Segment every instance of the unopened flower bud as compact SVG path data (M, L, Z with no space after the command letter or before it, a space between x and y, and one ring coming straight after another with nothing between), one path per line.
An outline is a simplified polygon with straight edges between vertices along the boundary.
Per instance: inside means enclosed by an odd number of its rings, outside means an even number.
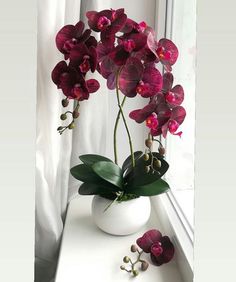
M148 173L150 172L150 166L146 166L145 168L145 172Z
M146 139L145 141L145 145L150 149L151 149L153 142L151 139Z
M67 128L72 129L76 126L75 125L73 121L69 126L69 127Z
M146 161L150 160L149 159L149 154L145 153L147 154L144 154L143 159Z
M68 99L63 99L62 101L62 105L63 107L67 107L69 103Z
M164 155L165 153L165 148L161 146L161 148L160 146L158 150L161 155Z
M136 252L138 250L137 246L133 244L131 247L131 252Z
M72 113L73 118L78 118L80 114L79 113L78 111L73 111L73 115Z
M121 270L125 270L125 266L123 265L121 265L120 268Z
M134 277L135 276L136 276L140 273L136 270L133 270L132 272Z
M161 168L161 161L157 159L156 160L155 158L154 163L155 168Z
M62 120L66 120L67 119L67 115L64 113L65 114L61 114L60 119Z
M123 259L124 264L125 263L128 263L129 261L129 257L127 256L126 255Z
M149 266L148 262L144 261L143 261L141 265L141 269L142 271L146 271Z
M59 131L63 129L64 127L63 126L59 126L57 129L57 131Z

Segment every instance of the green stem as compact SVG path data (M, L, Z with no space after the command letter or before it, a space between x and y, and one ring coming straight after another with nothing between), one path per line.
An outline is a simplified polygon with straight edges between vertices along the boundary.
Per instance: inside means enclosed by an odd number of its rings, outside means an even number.
M120 118L121 113L120 108L118 114L119 115L117 115L114 128L113 140L114 154L115 163L118 164L117 149L117 144L116 140L117 132L118 125ZM126 99L126 97L125 95L122 101L121 106L122 108L124 104Z
M128 127L123 111L123 105L120 103L119 90L118 80L119 76L119 71L116 76L116 93L119 110L117 118L120 114L121 114L126 130L128 136L130 149L131 154L132 166L133 167L135 167L135 161L134 157L132 141L130 133ZM117 163L117 156L116 139L116 132L119 119L119 117L117 123L115 130L114 131L114 146L115 160L116 165ZM124 104L124 100L126 99L123 99L122 103Z

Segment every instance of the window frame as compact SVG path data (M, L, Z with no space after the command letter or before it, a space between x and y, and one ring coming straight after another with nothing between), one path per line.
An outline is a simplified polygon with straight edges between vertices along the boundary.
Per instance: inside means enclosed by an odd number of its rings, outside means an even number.
M151 197L152 206L153 206L156 213L160 219L164 231L172 237L175 243L176 249L176 260L182 273L184 280L188 282L193 280L193 252L194 232L193 228L186 217L180 205L175 197L174 193L170 190L169 192L158 196ZM155 27L159 38L164 38L162 37L172 38L173 22L168 19L173 18L174 0L156 0L156 18L155 22L158 23ZM160 141L164 144L167 141L160 137ZM163 69L160 70L163 72Z

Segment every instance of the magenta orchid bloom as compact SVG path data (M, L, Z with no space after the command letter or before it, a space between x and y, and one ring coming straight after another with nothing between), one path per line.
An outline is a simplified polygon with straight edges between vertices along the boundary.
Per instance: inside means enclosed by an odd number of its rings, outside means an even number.
M156 68L152 67L148 67L144 68L143 64L136 58L132 57L127 60L126 65L122 68L119 77L119 88L123 94L129 97L136 97L137 93L146 98L151 97L158 93L162 87L162 77L160 73Z
M101 32L101 39L102 43L110 45L114 43L115 39L115 33L116 33L122 29L122 28L125 24L127 17L125 13L124 14L124 9L112 10L113 9L109 10L104 10L100 12L92 11L87 12L86 15L88 19L88 24L90 28L94 31L99 32Z
M68 60L70 52L77 44L81 43L85 43L88 47L92 46L96 47L97 43L97 41L94 37L90 35L92 30L88 29L87 28L84 32L84 24L81 20L75 25L67 25L65 26L57 33L56 38L56 45L59 51L64 54L66 60L67 58Z
M121 38L120 37L119 44L109 55L118 66L120 66L124 65L129 57L130 57L131 53L137 52L143 48L146 44L147 40L147 36L145 34L141 33L136 33L132 34L128 35L130 36L125 36Z
M98 90L100 86L98 81L94 79L90 79L86 81L81 73L76 71L75 69L67 65L65 61L60 61L55 67L52 72L52 79L59 89L62 89L63 92L66 97L70 99L74 99L80 101L87 100L89 97L89 93L93 93L97 91Z
M153 229L146 232L142 237L138 238L136 242L139 247L146 253L150 253L152 261L155 265L160 266L163 264L168 263L173 258L175 250L173 244L170 240L168 236L162 236L162 234L157 230Z
M92 73L93 72L96 70L97 64L97 53L95 47L91 46L89 48L83 43L81 43L77 45L71 50L69 57L70 59L70 65L71 65L77 69L82 73L87 73L90 69Z
M173 135L177 135L181 137L183 131L176 132L185 119L186 113L185 109L181 106L178 105L180 100L176 99L175 104L172 99L171 103L167 102L166 94L162 93L158 93L158 94L154 96L151 100L149 104L142 109L134 110L129 114L130 118L135 120L137 123L141 123L145 121L147 126L151 129L150 132L153 136L157 136L162 134L165 139L168 131ZM172 86L173 81L166 79L172 77L164 74L164 83L162 92L164 92ZM156 118L156 127L149 127L148 125L151 118L153 124ZM170 92L165 92L168 94Z

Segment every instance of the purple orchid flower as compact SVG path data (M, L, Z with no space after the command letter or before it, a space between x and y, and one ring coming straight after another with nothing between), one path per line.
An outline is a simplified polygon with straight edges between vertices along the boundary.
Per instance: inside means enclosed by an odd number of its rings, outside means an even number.
M101 39L102 43L106 44L111 45L114 43L115 39L115 33L116 33L122 29L122 28L125 24L127 17L125 13L124 14L124 9L112 10L113 9L109 10L105 10L98 12L94 11L90 11L86 13L86 15L88 19L88 24L90 28L94 31L99 32L101 32Z
M90 69L92 73L93 72L96 70L97 64L97 54L96 49L92 46L89 47L89 48L83 43L81 43L77 45L71 50L69 57L70 59L70 65L74 67L83 73L87 73Z
M143 64L136 58L132 57L127 60L125 65L122 69L119 76L119 88L123 94L129 97L136 97L137 93L146 98L153 96L161 90L162 86L162 77L159 71L154 67L148 67L144 68Z
M167 71L171 71L172 69L172 67L171 67L176 61L178 57L178 50L176 46L171 40L163 38L157 42L154 37L154 35L150 32L148 35L147 42L148 48L149 48L151 52L153 52L156 57L163 65Z
M147 40L147 36L145 34L141 33L133 33L135 34L131 34L128 36L124 36L120 37L118 46L115 47L115 48L109 55L118 66L121 66L125 64L127 60L131 55L131 53L137 52L143 48L146 44Z
M142 237L138 238L136 242L139 247L146 253L150 253L152 261L155 265L160 266L163 264L168 263L173 258L175 250L173 244L170 240L168 236L162 236L161 232L157 230L153 229L146 232Z
M84 24L81 20L75 25L67 25L62 28L57 34L56 37L56 45L59 51L64 54L66 60L67 59L69 58L70 51L78 44L83 42L88 46L86 47L94 46L95 48L97 44L97 40L94 37L90 35L92 30L88 29L87 28L84 32Z
M64 95L70 99L74 99L80 101L87 100L89 97L89 93L93 93L97 91L98 90L100 86L98 81L94 79L90 79L86 81L85 80L82 74L70 66L67 65L65 61L60 61L55 67L52 72L52 79L59 89L62 89Z
M151 129L150 131L153 136L157 136L162 134L164 138L166 138L168 130L171 134L181 136L183 132L176 132L185 119L186 113L185 109L180 105L184 98L184 92L182 86L178 85L172 88L173 82L173 75L170 73L165 73L163 76L163 86L162 91L152 97L149 104L142 109L134 110L129 114L130 118L135 120L137 123L141 123L145 121L147 126Z

